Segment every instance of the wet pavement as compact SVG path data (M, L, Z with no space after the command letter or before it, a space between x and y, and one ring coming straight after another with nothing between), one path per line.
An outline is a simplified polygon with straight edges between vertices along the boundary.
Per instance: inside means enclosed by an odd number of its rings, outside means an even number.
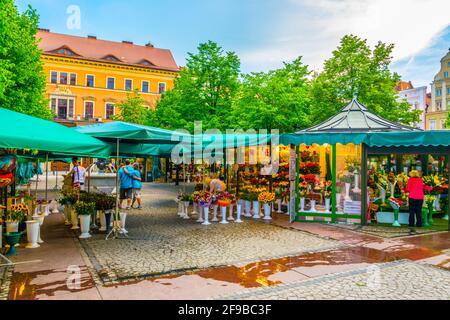
M450 233L443 233L395 239L384 239L324 225L294 223L290 225L285 216L276 215L273 224L339 241L346 246L342 248L293 256L207 269L162 277L156 277L111 285L102 285L83 254L78 241L62 222L62 215L52 215L47 220L43 230L43 238L46 243L34 250L19 249L19 255L12 260L21 263L15 266L8 297L10 299L24 300L33 299L67 299L71 300L86 299L208 299L216 297L243 298L241 290L251 290L245 292L244 297L284 299L288 297L302 299L306 297L297 292L286 294L285 286L290 285L304 292L304 287L313 288L310 297L325 298L327 293L321 285L314 281L322 279L324 284L343 285L332 297L349 297L362 298L368 293L359 282L367 280L366 271L371 266L380 266L381 274L385 273L389 286L380 291L379 298L391 294L394 298L396 291L400 290L398 297L405 297L410 292L412 298L420 296L419 283L410 288L407 283L420 276L422 284L434 294L424 298L437 296L445 298L448 292L441 288L450 280ZM69 266L78 266L80 275L79 284L70 280ZM399 283L394 283L398 277ZM150 188L145 192L151 192Z

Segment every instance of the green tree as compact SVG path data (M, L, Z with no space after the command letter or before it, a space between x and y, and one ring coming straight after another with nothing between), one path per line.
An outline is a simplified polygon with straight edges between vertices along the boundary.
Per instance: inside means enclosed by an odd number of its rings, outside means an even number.
M38 26L39 17L35 10L30 7L22 14L18 12L13 0L0 0L0 106L11 110L42 118L50 118L53 116L48 106L48 101L45 97L46 85L46 80L41 59L41 54L36 37Z
M186 66L175 81L175 88L164 94L155 111L149 117L149 123L155 125L173 129L184 128L193 131L194 121L203 121L203 129L213 128L224 129L229 126L223 119L227 119L234 99L239 89L240 60L234 52L225 52L217 43L210 41L199 45L197 54L189 53Z
M267 72L255 73L243 76L243 79L238 99L236 99L232 112L230 124L235 128L250 129L278 129L282 132L293 132L310 126L309 89L309 82L307 77L310 73L307 66L303 65L301 57L290 63L285 63L283 68Z
M408 103L397 100L396 84L401 80L399 75L390 71L389 66L392 61L392 51L395 45L379 42L372 51L366 41L353 35L346 35L341 39L340 46L333 52L333 56L325 62L324 69L321 73L315 75L311 86L312 119L316 123L322 121L333 115L355 97L373 112L389 120L407 124L411 124L419 120L420 111L412 111Z
M142 97L137 88L131 93L127 93L127 97L125 101L117 105L120 112L117 116L114 117L114 120L120 121L137 124L145 124L148 120L149 114L149 110L146 105L146 101Z

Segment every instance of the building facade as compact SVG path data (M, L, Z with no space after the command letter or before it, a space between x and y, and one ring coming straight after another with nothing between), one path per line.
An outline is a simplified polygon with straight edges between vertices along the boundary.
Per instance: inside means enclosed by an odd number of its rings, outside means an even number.
M414 126L425 131L426 127L426 122L427 100L427 88L426 86L415 88L414 87L411 82L400 82L397 87L398 95L398 100L402 101L406 100L410 105L412 110L419 110L421 113L419 122L414 124Z
M448 114L450 107L450 80L449 76L450 70L450 49L449 52L442 58L441 63L441 68L435 77L433 82L431 85L431 91L432 97L431 106L428 111L426 116L427 130L435 130L446 129L445 126L447 119Z
M56 121L71 124L109 121L121 111L116 105L126 100L127 94L137 89L145 101L145 105L150 108L155 106L162 93L173 88L175 79L178 75L179 69L170 51L165 49L154 48L151 44L140 46L127 41L119 42L100 40L92 36L82 37L53 33L48 30L41 29L38 34L44 67L44 71L47 77L47 91L49 102L49 106L56 116Z

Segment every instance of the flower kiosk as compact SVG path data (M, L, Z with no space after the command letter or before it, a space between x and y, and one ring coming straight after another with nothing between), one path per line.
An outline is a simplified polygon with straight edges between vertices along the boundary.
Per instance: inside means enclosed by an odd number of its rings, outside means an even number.
M294 134L289 134L281 136L281 143L291 146L291 155L290 182L295 191L295 209L291 216L291 221L307 222L358 224L364 225L371 223L388 224L394 226L408 225L408 197L405 191L409 173L414 169L423 173L425 185L431 185L424 210L432 213L423 218L428 218L439 211L439 216L444 220L448 219L449 201L448 180L448 162L450 151L450 131L423 131L386 120L369 111L366 107L354 99L350 104L341 110L338 114L318 125Z

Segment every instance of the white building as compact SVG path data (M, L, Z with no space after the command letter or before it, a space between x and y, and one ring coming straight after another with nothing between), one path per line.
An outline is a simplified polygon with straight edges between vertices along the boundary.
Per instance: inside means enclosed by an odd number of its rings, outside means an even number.
M420 121L415 124L416 127L425 130L426 128L426 122L427 100L427 86L422 86L424 87L412 88L404 90L398 92L399 100L401 101L406 100L411 106L412 110L419 110L422 112L420 116Z

